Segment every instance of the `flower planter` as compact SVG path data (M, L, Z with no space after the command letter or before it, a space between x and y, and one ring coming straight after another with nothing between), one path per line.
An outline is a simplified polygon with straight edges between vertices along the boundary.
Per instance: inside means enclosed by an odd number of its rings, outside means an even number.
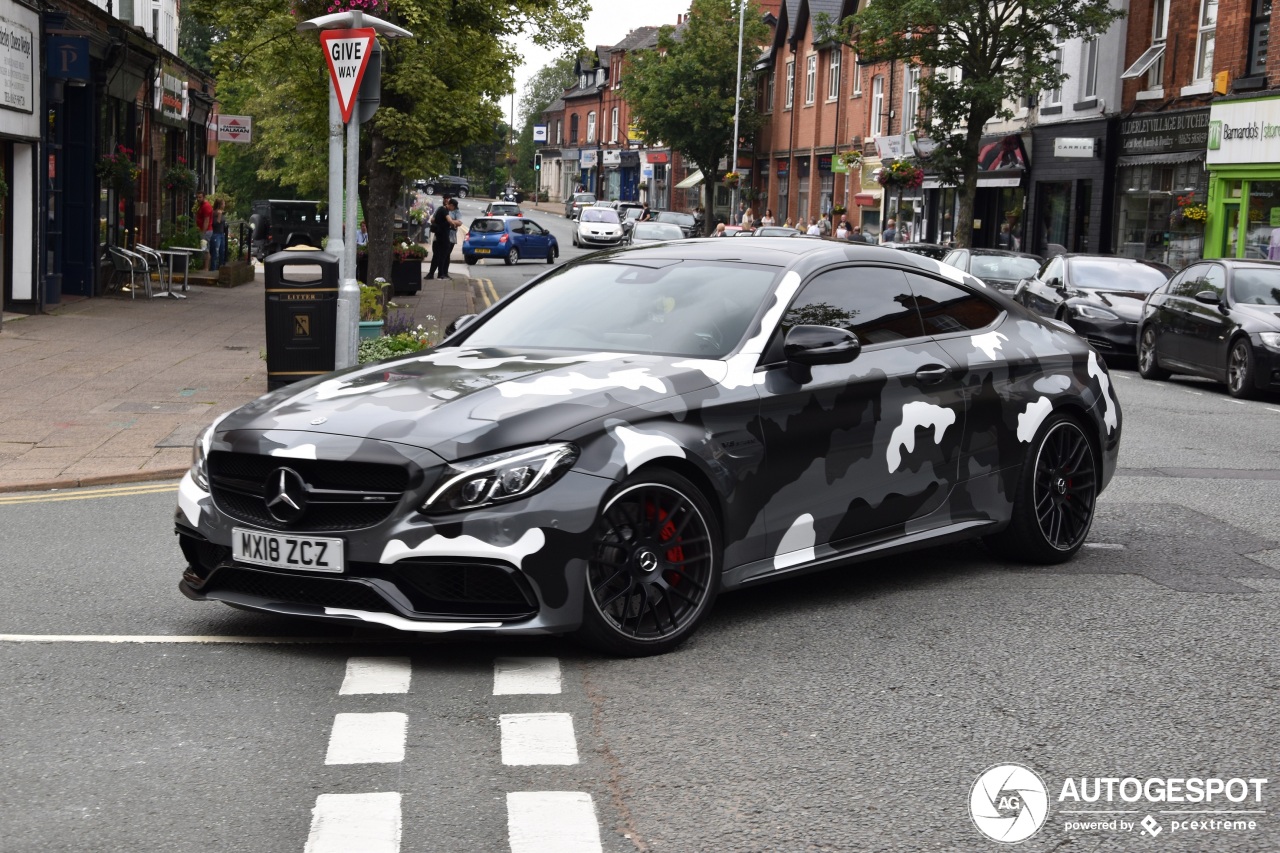
M361 340L381 338L384 322L383 320L377 320L367 321L361 320L359 323L359 337Z
M411 258L403 260L393 260L391 279L395 295L411 295L416 294L421 290L422 282L422 258Z

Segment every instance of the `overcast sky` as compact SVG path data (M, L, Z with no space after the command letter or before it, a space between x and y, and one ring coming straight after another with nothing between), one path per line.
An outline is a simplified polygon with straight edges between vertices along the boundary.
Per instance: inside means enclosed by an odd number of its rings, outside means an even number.
M688 11L691 0L594 0L593 10L583 24L586 46L613 45L623 40L630 31L643 26L675 25L678 16ZM515 108L518 112L529 79L558 55L535 45L530 38L517 43L525 60L517 74L516 85L517 91Z

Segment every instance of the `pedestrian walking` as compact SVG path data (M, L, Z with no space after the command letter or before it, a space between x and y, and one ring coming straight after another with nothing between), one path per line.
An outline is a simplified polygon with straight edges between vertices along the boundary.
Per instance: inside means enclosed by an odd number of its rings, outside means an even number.
M196 212L196 225L200 235L201 247L204 251L204 268L209 270L211 265L209 249L212 239L213 208L202 190L197 193Z
M209 251L211 263L209 268L214 272L226 263L227 241L227 232L228 224L226 220L223 199L217 199L212 206L212 221Z
M885 226L880 235L880 242L883 244L889 244L897 241L897 231L895 225L895 219L889 218L886 222Z

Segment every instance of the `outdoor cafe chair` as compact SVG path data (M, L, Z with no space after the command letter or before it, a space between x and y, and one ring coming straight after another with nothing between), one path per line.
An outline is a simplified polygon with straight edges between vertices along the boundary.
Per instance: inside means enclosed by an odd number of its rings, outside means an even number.
M136 294L139 274L145 266L143 259L133 253L118 247L109 247L109 252L112 262L113 270L105 292L112 293L119 291L124 285L124 279L128 279L131 297L136 299Z

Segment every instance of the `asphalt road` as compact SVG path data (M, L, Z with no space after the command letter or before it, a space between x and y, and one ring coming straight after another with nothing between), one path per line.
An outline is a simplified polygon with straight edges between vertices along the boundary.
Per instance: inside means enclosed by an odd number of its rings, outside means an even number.
M1035 770L1046 785L1050 810L1042 829L1016 850L1280 850L1277 705L1280 677L1274 634L1280 585L1280 400L1237 404L1218 385L1192 380L1154 384L1120 370L1114 373L1126 420L1120 473L1103 497L1089 544L1072 564L1051 569L1002 564L974 545L855 566L722 597L701 632L677 653L646 660L604 660L561 640L455 641L337 628L189 602L176 589L181 560L172 531L174 483L0 498L5 606L0 612L0 851L507 851L894 851L1010 849L982 836L969 816L970 788L990 766L1014 761ZM1084 777L1268 779L1259 801L1195 804L1059 801L1066 780ZM513 844L514 793L586 795L600 846ZM318 832L311 813L332 794L398 794L398 842L393 849ZM347 764L328 762L347 713L402 719L399 759ZM577 763L515 764L507 759L509 715L566 722ZM530 656L553 659L560 670L559 693L496 694L495 660ZM404 658L406 682L393 693L342 694L351 658ZM548 806L527 832L564 828L573 814ZM1173 821L1253 820L1246 829L1175 829ZM1067 829L1068 821L1115 820L1133 823L1133 829ZM1160 834L1143 836L1140 821L1150 814Z

